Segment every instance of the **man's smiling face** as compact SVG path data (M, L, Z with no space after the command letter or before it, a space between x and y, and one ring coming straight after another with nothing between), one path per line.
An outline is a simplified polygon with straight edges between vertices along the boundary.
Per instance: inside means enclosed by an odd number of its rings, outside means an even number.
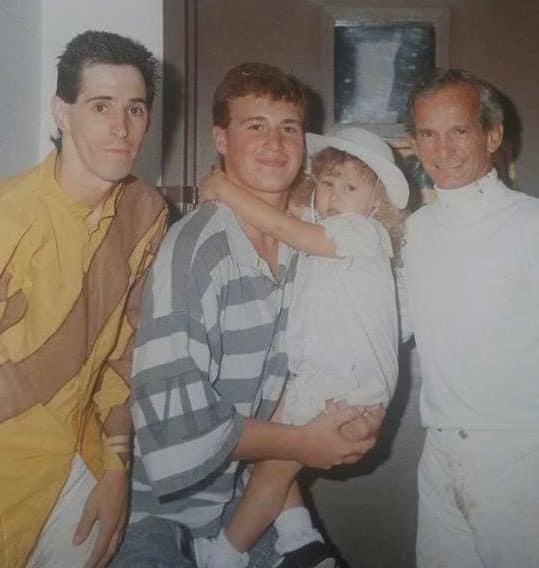
M296 104L282 100L274 100L269 97L250 94L230 100L230 123L225 127L214 126L214 139L216 148L223 158L227 176L234 182L249 189L263 199L272 201L286 195L302 164L304 152L303 112Z
M413 110L415 133L412 139L412 144L424 168L440 189L452 189L465 186L481 178L490 170L492 155L500 145L503 134L502 124L494 126L486 132L480 121L480 107L479 94L474 87L465 83L458 83L453 85L446 86L437 91L419 96L414 103Z

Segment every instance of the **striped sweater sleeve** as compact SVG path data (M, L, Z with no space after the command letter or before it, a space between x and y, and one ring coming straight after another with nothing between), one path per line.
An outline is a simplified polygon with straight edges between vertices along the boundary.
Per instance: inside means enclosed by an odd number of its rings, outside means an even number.
M197 483L225 465L241 434L242 420L230 403L223 400L210 381L210 371L220 365L219 342L212 342L211 337L218 335L220 284L214 280L211 269L200 259L200 248L196 243L182 237L182 230L188 232L188 226L180 224L178 230L172 229L167 236L151 272L144 295L141 318L134 356L134 365L132 399L132 414L137 437L137 447L148 477L155 493L160 496L181 490Z

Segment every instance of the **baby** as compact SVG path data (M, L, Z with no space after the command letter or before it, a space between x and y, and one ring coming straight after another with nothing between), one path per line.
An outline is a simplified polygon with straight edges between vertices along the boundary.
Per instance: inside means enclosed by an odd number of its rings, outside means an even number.
M312 200L299 219L273 207L246 190L231 184L223 173L213 174L202 186L202 199L220 201L232 209L242 221L301 251L287 331L290 377L285 393L273 419L301 426L314 419L333 405L354 405L365 409L380 404L386 407L394 392L398 370L398 328L395 284L392 266L398 265L403 232L404 209L408 199L408 185L402 173L395 165L391 150L376 134L349 126L332 137L306 134L307 149L311 160ZM319 555L309 566L332 567L335 563L325 546L314 547L309 543L323 540L310 523L295 478L302 465L295 462L268 461L255 464L245 492L231 520L218 537L197 548L199 565L220 568L247 566L249 549L274 520L278 536L276 548L285 559L279 566L301 566L300 554Z

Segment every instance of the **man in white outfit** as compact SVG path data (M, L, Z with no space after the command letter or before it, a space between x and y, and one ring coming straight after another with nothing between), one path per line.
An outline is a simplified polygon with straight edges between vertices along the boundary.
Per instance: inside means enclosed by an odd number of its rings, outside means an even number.
M437 70L414 90L410 99L408 131L418 157L435 184L437 199L409 217L404 255L411 318L420 357L422 378L421 415L428 432L419 468L419 508L417 558L418 568L530 568L539 566L539 200L507 188L492 167L492 157L503 138L503 110L493 87L462 70Z

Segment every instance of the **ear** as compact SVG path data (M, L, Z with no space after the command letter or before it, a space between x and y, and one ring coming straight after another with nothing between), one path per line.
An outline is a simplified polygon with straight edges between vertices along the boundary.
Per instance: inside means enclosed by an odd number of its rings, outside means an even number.
M215 147L218 153L222 156L226 156L227 152L227 138L226 129L218 126L214 126L212 130L213 139Z
M52 115L56 126L62 133L69 131L69 116L68 112L69 104L64 101L56 95L54 95L51 100L50 106Z
M502 141L504 131L503 124L497 124L492 127L489 131L487 135L487 146L489 154L494 154L499 147Z

